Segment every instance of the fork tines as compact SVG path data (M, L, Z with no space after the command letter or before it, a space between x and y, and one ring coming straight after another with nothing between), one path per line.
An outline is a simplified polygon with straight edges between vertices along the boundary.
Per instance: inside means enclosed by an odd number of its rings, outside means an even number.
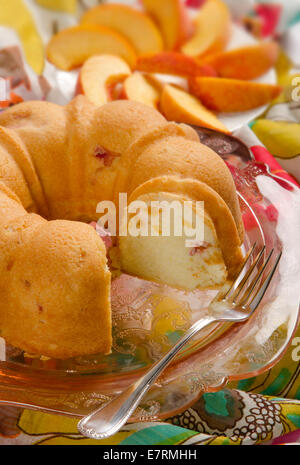
M256 242L249 251L237 277L222 299L230 302L232 305L242 307L250 306L253 311L257 307L264 295L269 285L281 258L282 253L280 253L276 259L275 263L269 271L263 283L259 285L261 279L274 253L274 248L268 253L267 257L263 258L266 250L264 245L259 252L254 256L254 254L256 247ZM246 272L245 271L247 265L253 256L254 257L253 262Z

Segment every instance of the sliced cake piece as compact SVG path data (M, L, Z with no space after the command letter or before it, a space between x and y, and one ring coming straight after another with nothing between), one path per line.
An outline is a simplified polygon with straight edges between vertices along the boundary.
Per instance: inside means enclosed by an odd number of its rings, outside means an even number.
M127 235L119 237L119 243L121 254L121 265L123 270L130 274L149 280L188 290L193 290L199 288L214 288L223 284L227 276L227 271L213 221L202 203L197 203L187 197L166 192L144 194L128 207ZM137 214L133 211L137 209Z

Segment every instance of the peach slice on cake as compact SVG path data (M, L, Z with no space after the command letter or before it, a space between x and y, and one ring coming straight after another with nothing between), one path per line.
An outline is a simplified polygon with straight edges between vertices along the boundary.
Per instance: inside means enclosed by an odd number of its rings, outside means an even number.
M84 64L79 75L79 92L84 94L92 103L99 106L106 103L111 100L112 100L111 93L112 86L119 82L123 81L125 78L131 74L130 68L126 62L119 57L112 55L104 55L94 56L90 57Z
M48 60L59 68L67 71L80 66L90 57L94 55L105 54L111 54L119 56L125 60L131 68L135 66L136 58L136 54L134 49L126 39L116 32L108 28L94 25L81 25L65 29L53 36L47 46L46 53Z
M123 96L127 99L140 102L157 109L160 98L160 91L159 87L154 85L154 81L146 76L138 72L134 73L125 80L123 86Z
M168 50L172 50L177 48L188 39L190 38L194 30L193 24L183 3L179 0L141 0L146 10L158 25L163 37L165 44L165 48Z
M223 124L213 113L203 106L201 102L197 98L182 90L171 85L166 85L163 90L160 103L160 109L167 119L173 121L207 127L228 133L229 131Z
M199 56L208 55L214 53L218 53L224 50L231 36L231 14L226 4L221 0L206 0L195 19L195 32L193 37L182 46L181 51L185 54L191 56Z
M197 77L189 79L189 88L192 94L196 95L202 102L205 106L214 111L221 112L232 112L245 111L268 104L274 99L279 96L282 90L281 86L277 85L259 83L234 79L203 77Z
M86 11L81 20L81 24L93 24L108 27L114 30L125 37L135 49L138 54L143 54L159 52L163 49L163 40L160 32L157 27L148 15L129 6L118 4L102 4Z
M248 80L255 79L267 72L270 68L274 66L278 58L279 52L279 46L274 42L265 42L253 46L249 46L209 56L204 58L205 62L206 63L212 66L220 77Z
M195 76L216 76L217 74L213 67L208 64L199 63L192 57L186 56L179 52L171 51L166 51L155 54L144 55L137 58L136 69L145 72L154 73L171 74L184 77Z

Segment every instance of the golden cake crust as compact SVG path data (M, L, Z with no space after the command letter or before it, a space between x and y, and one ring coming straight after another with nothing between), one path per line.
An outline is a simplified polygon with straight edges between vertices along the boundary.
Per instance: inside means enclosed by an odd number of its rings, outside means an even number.
M231 211L235 221L241 240L243 240L243 235L244 231L237 197L234 183L230 172L226 165L220 157L208 147L198 142L186 138L167 134L162 138L158 138L142 148L133 145L129 150L134 161L132 164L132 174L128 180L128 192L130 193L140 185L151 179L165 175L176 175L183 179L193 179L205 183L221 196Z
M66 358L82 354L109 353L111 345L110 274L106 264L106 253L104 244L92 227L82 223L62 220L47 221L37 214L28 214L14 195L9 192L8 188L0 185L0 208L6 215L1 217L0 226L0 268L2 278L0 288L0 323L1 333L7 342L28 352L46 355L51 357Z
M46 102L28 102L16 105L0 114L0 333L10 344L31 353L60 358L97 353L109 353L111 346L110 272L107 267L105 244L90 226L82 223L97 219L96 206L102 200L117 200L119 192L129 193L130 200L147 193L167 192L197 200L203 200L216 230L227 269L233 274L242 258L240 247L243 236L241 217L233 180L224 162L210 149L199 143L197 134L191 127L167 122L159 112L137 102L115 101L97 108L81 95L64 107Z

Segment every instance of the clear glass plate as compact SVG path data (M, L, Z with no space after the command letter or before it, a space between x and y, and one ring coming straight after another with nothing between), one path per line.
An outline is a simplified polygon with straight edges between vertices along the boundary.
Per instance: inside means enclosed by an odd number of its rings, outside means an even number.
M202 333L182 351L172 365L168 367L137 409L130 421L162 420L183 410L195 402L203 392L218 390L232 380L239 380L255 376L269 370L284 355L295 333L299 319L300 275L299 242L300 220L300 190L291 184L269 173L265 165L252 160L248 149L238 139L206 129L198 128L202 142L214 148L226 161L233 175L239 196L246 232L244 244L245 253L255 241L258 246L266 244L266 254L272 248L283 253L280 266L269 290L255 316L245 323L236 325L217 324L206 333ZM193 322L205 314L208 304L216 291L197 291L188 293L123 275L112 282L113 334L113 352L108 356L98 355L67 360L57 360L31 357L16 348L6 347L6 360L0 362L0 403L21 406L79 417L112 398L140 376L150 364L162 356Z

